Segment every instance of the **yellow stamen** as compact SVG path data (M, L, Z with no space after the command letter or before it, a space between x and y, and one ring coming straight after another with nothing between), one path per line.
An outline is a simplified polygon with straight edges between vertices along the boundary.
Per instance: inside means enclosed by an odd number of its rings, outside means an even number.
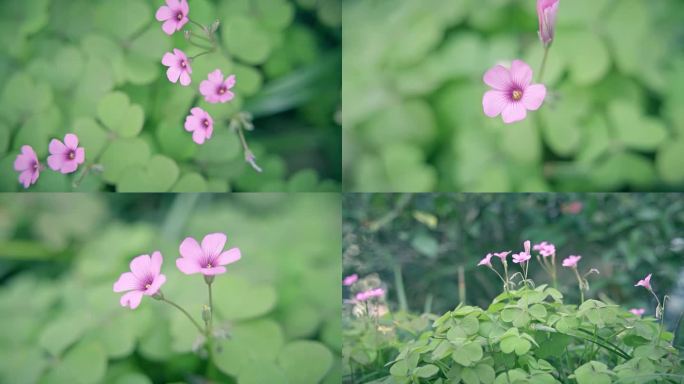
M513 99L516 101L520 100L522 97L522 92L518 90L514 90L512 94Z

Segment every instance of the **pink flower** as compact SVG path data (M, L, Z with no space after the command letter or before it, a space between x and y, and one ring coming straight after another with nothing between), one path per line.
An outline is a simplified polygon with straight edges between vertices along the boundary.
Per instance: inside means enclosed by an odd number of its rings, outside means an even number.
M36 154L32 147L27 145L21 146L21 154L17 155L14 164L15 171L20 172L18 180L27 189L31 184L35 184L39 176L41 166Z
M542 84L531 84L533 73L529 65L520 60L513 60L510 70L500 65L495 66L487 71L483 78L484 82L493 89L486 92L483 98L483 105L484 113L490 117L495 117L501 114L504 123L508 124L525 119L528 110L536 110L541 106L546 95L546 87Z
M642 286L647 289L650 290L652 290L652 288L650 284L650 281L652 274L648 274L644 279L638 281L638 283L634 285L637 286Z
M492 268L491 259L493 255L492 253L488 253L477 265L478 266L485 265Z
M159 21L164 21L162 28L166 34L171 35L176 31L180 30L189 20L188 16L189 8L187 0L166 0L166 5L161 6L157 11L155 17Z
M553 40L554 36L557 12L558 10L559 0L537 0L537 11L539 22L539 31L538 31L540 39L546 48L549 46Z
M157 293L166 280L166 276L160 273L163 258L159 251L155 251L151 257L148 255L142 255L135 258L131 261L130 266L131 272L122 273L117 281L113 285L113 292L127 292L120 298L120 304L134 309L139 306L143 295L151 296Z
M239 248L232 248L226 251L223 251L227 238L225 234L221 233L212 233L204 237L200 246L194 238L188 237L182 242L179 249L181 257L176 260L176 265L181 272L188 274L201 273L206 276L221 274L226 272L225 265L233 263L241 259L241 253Z
M629 312L637 316L641 316L645 313L645 309L643 308L632 308L634 309L630 309Z
M191 83L191 79L190 75L192 72L190 62L184 52L178 49L174 48L172 53L169 52L165 53L162 59L162 64L168 67L167 72L167 77L170 82L175 83L180 79L181 85L186 86Z
M550 256L556 253L555 245L552 244L545 241L542 242L533 246L533 250L537 251L539 252L541 256L546 257Z
M85 152L84 148L78 146L78 137L74 134L69 133L65 135L63 143L57 139L52 139L49 145L49 151L51 155L48 157L47 161L50 168L55 171L59 171L64 174L75 172L77 169L79 164L82 164L85 160Z
M582 256L571 255L563 260L562 265L563 267L576 268L579 261L580 261L581 257Z
M208 74L208 80L203 80L200 84L200 91L205 98L206 101L210 103L217 103L219 102L224 103L233 99L234 95L230 90L236 83L235 75L228 76L224 82L224 77L220 69L216 69L216 70Z
M518 263L518 264L526 262L529 260L530 260L531 256L529 253L521 252L522 253L514 254L512 257L514 263Z
M358 282L358 276L357 274L353 274L348 276L343 279L343 285L346 286L350 286L356 282L357 280Z
M385 292L384 289L380 288L375 288L377 289L373 289L358 293L355 296L358 301L365 301L374 297L380 297L384 296Z
M500 258L502 262L506 261L506 259L507 255L511 253L511 251L504 251L506 252L502 252L494 253L493 255Z
M207 112L197 106L191 109L191 114L186 117L184 126L186 131L193 132L192 139L198 144L203 144L207 140L211 138L213 131L213 120Z

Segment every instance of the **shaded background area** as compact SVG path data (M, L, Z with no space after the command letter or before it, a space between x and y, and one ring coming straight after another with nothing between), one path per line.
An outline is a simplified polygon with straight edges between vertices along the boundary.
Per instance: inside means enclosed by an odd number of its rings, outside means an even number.
M544 81L550 91L541 110L529 113L525 121L507 126L498 118L487 118L482 111L482 97L487 88L481 79L486 70L498 63L520 58L529 63L537 75L542 55L534 0L390 0L374 1L352 0L344 3L344 85L343 169L346 191L457 191L480 192L513 191L630 191L679 190L684 184L684 116L680 107L684 99L684 3L677 0L569 0L560 2L555 42L550 51Z
M338 194L250 194L226 195L194 194L174 195L2 194L0 202L0 382L23 383L204 383L205 362L192 351L198 332L180 312L147 296L136 310L119 307L120 295L111 291L114 282L135 256L160 250L164 256L162 271L168 279L162 288L166 297L184 306L201 323L201 306L207 302L206 286L201 275L182 275L175 266L179 244L187 235L200 239L207 233L221 231L228 235L227 247L240 247L243 258L228 268L228 273L216 277L213 287L218 327L232 335L216 358L217 369L208 373L216 382L248 384L267 383L339 383L340 320L340 207Z
M81 173L66 176L49 171L43 172L33 191L85 191L98 190L172 192L277 191L339 191L341 178L341 137L338 113L341 107L341 12L339 0L189 0L190 18L205 25L219 19L219 50L193 60L192 84L187 88L168 82L161 60L163 54L177 47L191 56L203 51L186 42L182 30L168 37L153 16L163 0L25 0L0 2L0 191L16 191L21 189L11 165L23 144L31 145L44 162L47 155L50 138L62 138L67 131L77 133L86 151L86 164L100 163L105 171L91 174L77 187L71 186ZM199 83L218 67L225 74L236 73L235 99L225 104L209 104L198 96ZM229 130L229 120L242 110L253 114L255 129L245 135L264 172L258 175L246 164L238 136ZM202 145L196 145L182 124L193 105L207 110L214 119L214 137ZM189 22L183 29L198 29Z
M653 273L652 284L659 295L669 294L673 298L668 304L668 320L672 326L684 310L684 280L682 268L684 264L684 195L679 194L346 194L343 199L343 266L345 275L357 273L361 276L377 273L388 290L388 301L392 309L401 309L405 295L406 309L416 313L426 312L440 314L457 306L463 296L467 304L485 307L501 292L501 283L492 271L476 265L487 253L512 250L515 254L523 249L522 242L529 239L534 243L546 241L556 244L558 269L559 289L571 302L579 302L577 283L571 270L560 266L561 260L569 255L582 255L579 265L581 273L595 267L601 274L588 277L591 289L587 296L615 302L628 308L645 307L647 315L654 315L656 303L648 292L632 286L649 273ZM530 277L537 284L549 284L550 280L533 257L529 269ZM465 291L459 288L459 269L463 271ZM518 265L509 263L514 271L519 271Z

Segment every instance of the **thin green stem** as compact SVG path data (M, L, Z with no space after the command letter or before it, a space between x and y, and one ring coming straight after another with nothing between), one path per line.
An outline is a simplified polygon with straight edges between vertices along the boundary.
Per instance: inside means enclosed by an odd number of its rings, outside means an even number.
M181 311L195 326L199 331L199 332L203 334L206 332L205 331L196 320L194 320L190 314L184 309L180 306L174 302L171 301L162 296L159 300L160 300L171 305Z
M581 303L585 302L584 301L584 289L583 287L584 285L582 281L581 277L578 272L576 267L573 267L573 269L577 278L580 292L581 299Z
M544 72L545 71L548 54L550 47L550 45L546 45L544 48L544 52L541 64L538 78L538 82L541 83L543 78Z
M213 52L213 49L211 49L189 57L190 60L194 60L196 58Z
M204 31L206 32L207 30L205 26L197 22L190 18L188 18L191 23L194 24L199 27Z

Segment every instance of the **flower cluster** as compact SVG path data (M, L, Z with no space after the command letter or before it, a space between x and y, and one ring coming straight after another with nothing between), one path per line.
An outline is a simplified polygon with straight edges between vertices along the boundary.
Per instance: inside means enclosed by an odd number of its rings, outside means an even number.
M185 31L184 36L189 43L204 50L193 56L189 56L178 48L164 54L161 61L164 66L168 67L166 72L168 80L173 83L178 83L182 86L189 86L192 82L192 61L200 56L214 52L218 49L216 32L219 26L218 20L206 27L192 20L189 16L190 9L187 0L166 0L166 4L161 6L157 11L155 17L158 21L163 22L162 29L166 34L171 35L180 30L189 22L200 27L202 35L189 29ZM199 92L209 104L226 103L234 99L235 95L232 90L237 82L234 74L226 75L218 68L208 74L206 79L199 84ZM184 129L192 134L192 140L199 145L203 144L213 136L214 121L208 112L199 107L195 106L185 118ZM256 164L254 155L248 147L241 131L243 127L249 130L250 124L242 124L237 127L230 125L234 130L238 131L243 148L246 162L250 164L257 172L262 171ZM240 122L245 119L240 116L233 119ZM205 46L210 43L210 47Z
M546 96L546 87L542 84L532 84L533 72L530 66L522 60L513 60L509 67L499 64L488 70L484 75L483 80L485 84L492 88L484 94L482 102L485 115L491 117L501 116L504 123L509 124L526 119L528 109L532 111L540 108ZM544 57L538 78L542 77L548 51L554 36L556 16L560 0L537 0L537 12L539 20L539 36L544 48Z
M181 272L188 275L198 273L204 275L209 284L215 275L226 273L226 266L241 259L241 253L239 248L224 249L227 239L226 235L222 233L213 233L205 236L200 244L192 236L184 239L179 248L180 257L176 261L176 266ZM120 301L121 305L133 309L137 308L141 301L143 295L163 299L160 288L166 281L165 275L161 274L161 268L163 261L163 256L158 250L151 255L139 255L130 262L130 272L122 273L113 286L114 292L125 292Z
M79 146L78 137L74 134L70 133L65 135L63 142L57 139L51 139L48 149L50 154L47 159L47 163L50 169L57 171L63 174L67 174L75 172L80 164L84 163L85 159L85 149ZM19 172L18 181L26 188L36 183L39 177L40 173L44 168L32 147L24 144L21 148L21 152L16 158L14 164L15 171Z

